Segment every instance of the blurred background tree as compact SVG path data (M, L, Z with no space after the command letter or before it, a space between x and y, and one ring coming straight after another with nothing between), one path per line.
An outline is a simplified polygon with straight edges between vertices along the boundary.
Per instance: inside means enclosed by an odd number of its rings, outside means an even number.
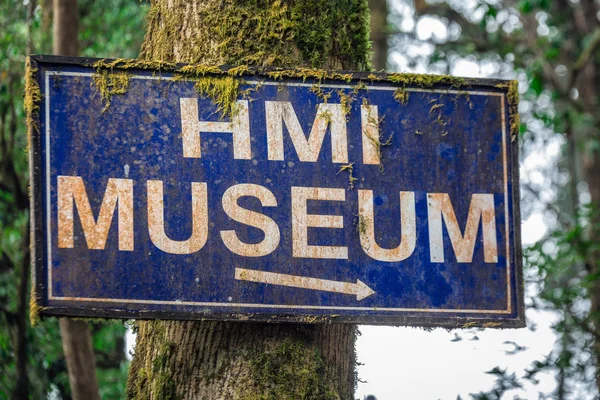
M32 330L29 321L29 238L28 223L29 215L27 153L27 141L23 104L25 55L51 53L52 19L52 0L21 0L17 1L1 0L0 5L0 117L0 399L17 399L70 398L68 379L56 318L48 319ZM99 2L91 0L79 0L79 38L82 56L135 57L143 38L143 22L147 5L136 0L111 0ZM123 399L128 365L125 352L125 325L119 321L108 323L91 323L101 399Z

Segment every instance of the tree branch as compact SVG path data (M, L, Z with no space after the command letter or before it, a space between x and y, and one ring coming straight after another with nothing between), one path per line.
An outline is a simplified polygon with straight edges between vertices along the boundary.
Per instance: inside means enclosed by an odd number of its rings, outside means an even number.
M580 318L576 315L574 313L570 308L571 307L566 307L565 310L571 319L574 321L575 325L579 327L585 332L593 335L596 339L600 339L600 332L595 329L588 323L583 319Z
M572 80L577 82L579 75L589 60L591 55L594 54L596 49L600 43L600 28L596 28L592 34L592 36L586 47L584 48L576 62L574 64L572 75Z

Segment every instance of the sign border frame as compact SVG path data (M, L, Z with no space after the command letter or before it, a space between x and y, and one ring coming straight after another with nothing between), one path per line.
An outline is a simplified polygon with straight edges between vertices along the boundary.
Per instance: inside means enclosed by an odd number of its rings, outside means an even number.
M514 101L505 92L502 98L506 121L506 131L508 156L507 165L510 169L507 176L511 191L507 194L512 206L512 219L507 215L507 230L512 231L514 239L513 245L515 257L514 263L514 274L508 282L510 306L516 308L516 316L512 317L506 313L493 313L497 317L487 316L448 316L458 310L419 312L403 311L403 315L312 315L284 312L261 304L260 308L273 311L273 313L255 314L247 312L227 313L206 313L199 307L199 311L133 310L113 306L101 308L93 307L99 300L81 301L87 307L51 306L43 303L48 294L44 279L37 279L45 274L44 255L45 238L43 232L42 182L45 178L42 174L42 137L45 133L40 131L40 103L33 104L28 113L28 131L30 178L30 200L31 266L32 272L31 315L34 320L40 316L63 316L92 318L196 320L314 323L350 323L374 325L461 328L475 327L516 328L525 327L524 298L520 220L520 203L518 141L514 136L513 125L516 118ZM58 56L32 55L27 60L26 86L31 90L45 78L39 69L39 65L89 67L94 65L116 63L114 70L126 70L119 67L119 63L135 62L137 60L85 58ZM329 76L318 81L322 84L348 84L367 81L387 82L392 86L402 86L392 81L394 74L350 71L322 71ZM268 74L282 71L292 76L307 70L298 69L254 68L237 75L240 79L262 77L272 79ZM506 80L469 78L459 78L463 85L491 88L506 87L516 82ZM173 64L157 68L126 68L131 72L155 72L175 73L187 64ZM227 75L231 67L219 66L220 73L214 72L206 73L207 76ZM443 90L452 89L452 84L442 83L438 86ZM152 300L141 300L134 303L153 304ZM343 76L352 75L352 79L349 83ZM405 85L409 88L418 88L418 85ZM477 310L468 310L473 314L477 314ZM112 302L99 302L106 305ZM309 82L317 79L307 78ZM42 201L37 206L36 200Z

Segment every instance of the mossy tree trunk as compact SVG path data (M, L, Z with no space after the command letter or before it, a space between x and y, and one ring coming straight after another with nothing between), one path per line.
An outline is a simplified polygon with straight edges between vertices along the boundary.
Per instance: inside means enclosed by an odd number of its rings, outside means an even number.
M129 373L127 393L130 399L353 399L355 384L355 350L356 327L352 325L315 325L204 321L200 322L153 321L138 323L139 328L135 353ZM286 0L204 0L152 0L149 12L146 38L140 56L147 59L189 63L294 67L298 66L341 69L367 69L369 53L368 5L366 0Z

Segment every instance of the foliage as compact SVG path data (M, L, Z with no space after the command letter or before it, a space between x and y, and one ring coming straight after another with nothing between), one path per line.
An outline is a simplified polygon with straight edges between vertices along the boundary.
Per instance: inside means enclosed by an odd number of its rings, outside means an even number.
M556 391L550 394L540 393L540 398L594 398L598 395L597 378L600 302L600 216L598 212L600 187L598 180L600 160L600 116L597 112L600 62L600 3L592 0L569 1L565 0L512 0L434 1L414 0L413 7L390 17L399 28L390 40L393 48L403 49L395 58L402 66L420 70L426 69L452 74L460 63L476 65L484 75L519 79L521 96L521 123L519 129L523 160L532 154L539 159L547 158L551 148L560 149L555 160L549 158L533 169L522 164L522 209L524 216L543 215L548 232L534 245L524 250L529 308L545 310L555 315L558 321L553 327L558 339L553 351L521 374L498 367L488 372L497 377L496 385L490 391L473 395L477 399L499 399L515 393L526 380L536 384L539 374L550 372L556 376ZM441 27L442 34L426 36L416 28L422 20Z
M29 398L46 398L51 393L54 398L69 398L70 391L57 320L51 317L32 329L28 322L28 294L27 279L29 268L29 215L26 123L22 94L24 90L24 60L27 52L48 53L51 48L51 1L43 0L38 4L33 0L19 2L0 1L0 24L2 31L0 38L0 166L0 399L18 397L17 386L25 382ZM135 56L143 37L142 23L146 7L133 0L112 0L100 2L81 0L79 4L81 54L87 56L115 57L120 56ZM93 323L92 330L98 368L97 372L102 399L123 399L127 365L124 350L125 327L121 323L113 324ZM19 345L25 345L27 381L21 381L24 372L18 370Z

